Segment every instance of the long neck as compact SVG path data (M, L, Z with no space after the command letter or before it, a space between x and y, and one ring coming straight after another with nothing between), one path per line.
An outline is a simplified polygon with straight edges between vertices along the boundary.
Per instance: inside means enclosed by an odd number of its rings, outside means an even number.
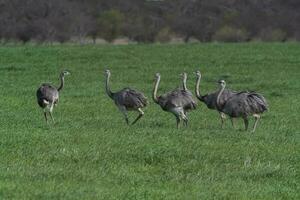
M63 90L64 84L64 77L62 74L60 77L60 85L57 90L60 91L62 88Z
M225 86L221 86L223 87L221 88L217 97L217 107L220 109L222 109L221 100L220 101L222 93L224 92Z
M156 80L152 95L153 101L158 104L158 101L157 92L160 80L160 78L159 76Z
M183 90L187 91L186 80L187 82L187 77L185 75L183 78L183 83L182 81L183 85Z
M109 85L109 81L110 77L108 74L106 77L106 82L105 86L107 95L111 98L113 98L113 94L110 89Z
M201 77L199 76L197 76L197 79L195 89L196 97L201 101L203 101L203 97L201 96L199 86L200 88L200 83Z

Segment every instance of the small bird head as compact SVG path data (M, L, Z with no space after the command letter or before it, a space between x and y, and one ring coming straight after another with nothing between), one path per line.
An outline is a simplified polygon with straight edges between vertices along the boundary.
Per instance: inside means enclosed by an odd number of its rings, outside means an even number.
M225 88L226 84L225 80L219 80L218 83L222 88Z
M110 76L111 73L109 69L106 69L104 72L106 76Z
M67 76L65 75L70 75L71 73L69 71L65 70L63 70L60 75L62 77Z
M160 78L160 73L156 73L155 76L156 80L158 78Z
M193 72L195 73L197 77L201 77L201 74L199 70L195 71L197 72Z
M184 79L185 78L187 78L187 74L188 73L184 72L180 74L180 77Z

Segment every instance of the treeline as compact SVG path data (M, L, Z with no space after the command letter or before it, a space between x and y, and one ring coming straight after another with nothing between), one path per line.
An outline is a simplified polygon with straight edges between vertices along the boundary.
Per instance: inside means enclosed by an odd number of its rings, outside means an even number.
M95 42L98 37L110 42L117 38L125 37L138 42L167 42L175 38L181 38L186 42L194 39L204 42L214 41L237 42L257 40L268 41L300 40L300 0L295 0L0 0L0 37L2 42L8 41L64 42L75 40L83 43L87 37Z

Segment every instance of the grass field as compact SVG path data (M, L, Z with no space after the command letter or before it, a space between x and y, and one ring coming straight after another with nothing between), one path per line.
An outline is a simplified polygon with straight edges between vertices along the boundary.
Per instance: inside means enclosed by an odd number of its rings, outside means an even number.
M0 106L0 199L206 199L300 199L300 125L299 121L300 99L300 45L296 43L278 44L249 43L244 44L151 45L105 46L28 46L0 47L0 87L1 91ZM195 77L193 73L197 69L201 70L203 76L201 84L202 94L216 90L215 81L221 78L225 79L229 88L236 90L256 90L266 97L271 109L263 115L255 134L242 131L243 123L240 119L237 124L237 130L233 130L228 119L224 130L220 129L220 122L217 112L207 109L205 105L199 103L198 109L189 114L190 123L188 128L176 129L174 116L161 110L151 99L151 94L155 72L160 72L162 77L159 94L175 88L180 84L179 74L185 70L189 75L188 84L190 90L194 91ZM145 116L135 126L127 126L121 114L105 93L103 70L108 67L112 71L111 86L113 91L129 86L143 91L151 102L145 110ZM36 90L42 82L51 82L58 86L58 74L63 69L69 69L72 74L66 78L66 85L61 93L59 105L54 110L55 124L46 124L41 111L36 102ZM130 116L131 122L137 114L131 112Z

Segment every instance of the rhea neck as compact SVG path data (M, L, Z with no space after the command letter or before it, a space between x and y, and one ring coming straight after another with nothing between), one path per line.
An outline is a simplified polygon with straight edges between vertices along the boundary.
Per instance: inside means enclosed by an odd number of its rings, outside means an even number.
M107 95L111 98L113 99L113 93L110 89L109 82L110 78L110 74L107 74L106 77L106 81L105 86Z
M60 77L60 85L57 90L59 91L63 89L64 85L64 74L61 74Z
M158 104L159 103L157 95L157 92L160 81L160 77L159 75L156 79L155 84L152 95L153 101Z
M200 101L204 101L203 97L200 93L200 88L199 90L200 85L201 77L200 75L197 75L196 85L195 90L196 96Z
M183 90L186 91L188 90L187 87L186 83L187 79L187 75L185 74L183 74L182 85L183 83Z
M222 95L224 91L226 86L224 85L226 84L222 84L221 87L221 88L217 97L217 106L219 109L223 109L221 107L221 103L220 100L221 102L220 98L221 100L221 95Z

